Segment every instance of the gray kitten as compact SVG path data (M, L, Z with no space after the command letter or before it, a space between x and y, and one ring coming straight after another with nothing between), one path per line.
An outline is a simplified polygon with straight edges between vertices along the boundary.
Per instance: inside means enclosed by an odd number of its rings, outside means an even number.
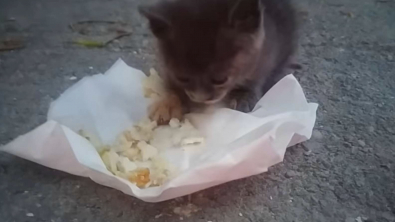
M291 63L296 47L296 20L294 10L289 0L163 0L154 5L140 7L139 11L149 20L150 27L158 42L160 54L165 70L162 76L167 84L169 95L163 100L152 106L150 112L153 119L165 121L172 117L179 117L196 105L203 106L211 104L222 103L228 107L245 112L250 112L259 99L280 79L289 72L289 68L298 68Z

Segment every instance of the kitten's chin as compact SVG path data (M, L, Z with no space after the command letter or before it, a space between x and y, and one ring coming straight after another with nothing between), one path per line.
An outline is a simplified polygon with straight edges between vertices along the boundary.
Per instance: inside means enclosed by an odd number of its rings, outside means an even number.
M211 100L207 100L203 102L204 104L209 105L217 104L217 103L221 102L226 95L228 93L223 93L222 95L215 99Z
M217 103L221 101L222 99L223 98L219 98L217 99L204 101L203 103L207 105L212 105Z
M208 100L202 101L200 100L196 100L192 98L190 98L190 100L196 103L201 104L210 105L215 104L221 101L223 99L221 98L214 99L212 100Z
M216 99L201 101L202 100L197 100L193 98L190 97L190 100L196 103L201 104L210 105L218 103L222 100L224 96L220 96L222 97L219 97Z
M217 98L209 100L198 100L192 96L187 91L186 95L187 94L190 100L196 103L200 104L211 105L216 104L222 101L222 100L227 94L226 92L217 97Z

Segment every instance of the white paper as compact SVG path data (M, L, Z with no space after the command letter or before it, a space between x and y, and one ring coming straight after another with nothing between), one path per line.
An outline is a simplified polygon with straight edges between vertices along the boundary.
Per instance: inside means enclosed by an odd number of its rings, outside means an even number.
M4 151L51 168L90 178L97 183L114 188L148 202L158 202L189 194L219 184L265 172L269 167L282 161L287 147L306 140L311 137L316 118L317 104L307 102L301 87L293 75L288 75L275 85L257 104L252 113L247 114L228 109L220 109L210 113L198 114L190 114L189 118L201 133L207 137L206 146L192 149L170 149L163 155L181 171L176 177L161 186L141 189L128 181L113 175L107 170L96 150L86 139L77 134L78 130L83 129L98 136L106 145L115 141L117 135L146 116L146 110L150 101L143 96L142 81L145 77L142 72L128 66L120 58L104 75L100 74L84 78L65 91L59 98L52 103L48 112L48 121L30 132L17 138L0 149Z

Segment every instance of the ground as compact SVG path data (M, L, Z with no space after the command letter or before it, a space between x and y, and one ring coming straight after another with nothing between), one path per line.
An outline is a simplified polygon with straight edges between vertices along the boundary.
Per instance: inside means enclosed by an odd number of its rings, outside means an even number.
M0 215L3 222L42 221L60 222L65 221L187 221L208 222L238 221L317 222L324 221L355 222L367 221L388 222L395 221L395 80L394 76L395 60L395 2L391 0L298 0L299 14L302 18L301 43L299 56L304 68L299 78L309 100L320 104L315 131L312 140L288 149L283 163L273 166L267 173L228 183L193 194L190 199L184 198L154 204L146 203L115 190L96 184L89 179L69 175L0 152ZM136 5L148 1L138 0L67 0L34 0L30 1L12 0L1 0L0 5L0 38L23 37L26 47L19 50L0 52L0 143L4 144L44 122L49 103L74 82L73 76L78 78L107 70L116 59L122 57L129 65L148 71L149 67L156 66L151 35L144 21L136 11ZM83 20L122 20L131 26L132 34L116 41L103 48L87 48L69 43L76 35L68 25ZM198 210L189 214L183 211L189 204Z

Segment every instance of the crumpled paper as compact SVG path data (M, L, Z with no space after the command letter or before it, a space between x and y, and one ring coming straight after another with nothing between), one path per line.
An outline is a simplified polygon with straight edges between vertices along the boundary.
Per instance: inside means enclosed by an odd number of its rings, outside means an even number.
M141 189L128 181L113 175L107 170L95 148L84 138L77 134L78 130L83 129L98 136L104 143L112 144L118 134L146 116L146 110L150 101L143 96L142 81L145 77L144 73L126 65L120 58L106 73L85 77L65 91L60 97L51 104L48 113L48 121L30 132L17 138L0 149L4 151L54 169L89 178L102 185L114 188L148 202L158 202L190 194L219 184L265 172L269 167L282 161L287 147L297 144L310 138L316 119L317 104L307 102L301 87L293 75L286 76L273 87L257 104L253 111L248 114L224 108L207 113L191 114L188 117L195 126L206 138L206 146L193 149L169 149L163 155L181 171L177 176L161 186Z

